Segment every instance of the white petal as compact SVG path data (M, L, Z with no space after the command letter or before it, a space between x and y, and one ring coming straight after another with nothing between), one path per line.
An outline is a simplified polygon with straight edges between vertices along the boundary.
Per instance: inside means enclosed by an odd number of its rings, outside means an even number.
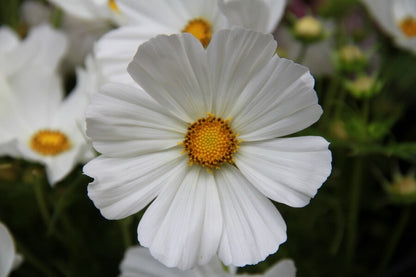
M327 178L331 171L331 153L328 149L328 142L324 139L320 137L297 137L295 138L285 138L266 141L243 144L235 156L235 161L237 166L248 180L261 192L268 197L278 202L284 203L293 207L302 207L308 204L311 198L316 194L317 190Z
M266 33L268 31L268 27L270 12L270 7L262 0L232 0L223 5L224 13L227 17L231 25L236 25L241 26L257 31Z
M264 276L265 277L296 277L296 268L294 263L293 260L287 259L285 259L280 261L266 272Z
M393 6L392 6L395 1L387 0L363 0L363 1L367 6L372 15L373 15L382 28L390 34L395 34L397 31L396 23L395 23L393 15Z
M222 228L221 208L218 197L217 187L212 174L206 172L202 167L192 166L183 173L179 174L168 180L164 189L146 211L138 227L138 238L141 244L149 248L152 255L168 267L177 267L183 270L189 269L198 264L205 264L209 262L217 250Z
M121 264L120 267L121 274L120 277L183 277L195 277L192 271L184 271L174 268L168 268L152 257L148 249L140 247L130 247L126 252Z
M20 113L33 129L45 128L48 124L55 114L63 98L63 92L62 85L56 72L51 72L44 68L29 67L19 72L14 78L10 80L10 85L13 91L13 96L15 100L17 112Z
M284 14L287 1L285 0L263 0L268 4L269 8L269 13L270 13L268 25L267 30L267 32L272 32L275 30L283 15Z
M47 25L42 25L32 28L27 37L20 45L8 54L6 61L9 66L9 73L13 73L17 71L17 69L31 67L40 67L48 69L50 72L54 72L68 48L68 41L65 35L61 32L55 30L51 27Z
M136 84L127 71L127 66L132 60L139 46L146 41L158 34L163 33L172 33L165 29L143 28L139 26L124 26L109 32L100 38L95 45L94 51L101 73L106 80L113 82L117 82L125 84Z
M131 157L139 154L162 150L177 146L179 142L183 141L186 131L187 125L166 112L162 107L149 98L138 88L116 84L110 84L103 87L100 93L94 95L91 105L87 109L86 113L87 121L87 135L93 140L93 144L96 150L108 156L120 157L121 156L127 156Z
M255 189L243 175L234 167L230 165L223 165L220 170L216 171L215 175L218 186L224 221L224 225L218 253L221 260L227 265L243 266L249 264L255 264L263 260L270 254L276 252L280 244L286 240L286 224L272 202Z
M207 106L209 95L207 63L206 58L206 52L201 43L192 34L180 34L182 35L163 36L159 36L145 43L140 46L136 55L128 67L128 71L132 77L146 92L163 106L175 115L185 121L190 123L203 116L210 110Z
M0 276L5 277L10 273L13 263L15 256L15 249L13 241L11 236L6 226L0 222Z
M260 74L264 67L268 64L276 49L276 43L271 35L266 35L238 28L231 30L222 30L216 33L212 39L207 49L211 87L209 92L211 97L210 100L212 108L210 112L225 118L232 117L233 112L233 108L237 110L245 106L251 99L247 99L244 92L251 81L263 82L268 78ZM245 102L235 107L241 101Z
M252 141L269 139L284 136L301 130L309 126L318 120L322 113L322 109L318 104L318 99L316 93L313 89L314 81L307 68L275 55L264 69L248 83L244 89L240 98L236 101L232 115L232 127L241 134L240 138L246 141Z
M84 148L81 148L81 145L74 145L71 149L58 155L44 158L44 157L41 158L43 163L45 163L46 167L46 171L49 182L52 186L66 177L80 160L81 155L82 156Z
M88 195L95 205L101 212L103 216L109 219L118 219L126 217L135 213L142 209L159 194L160 189L168 182L170 178L174 178L177 172L183 172L186 167L186 162L185 157L180 156L179 151L175 150L171 150L129 158L111 158L103 156L98 157L86 164L83 169L85 174L95 179L88 186Z
M13 49L18 46L20 42L19 38L15 32L10 28L6 26L1 26L0 29L0 55L6 54L9 51Z
M203 18L211 22L215 30L224 25L225 18L223 16L220 12L217 1L195 0L180 0L173 2L169 0L153 0L150 6L146 0L121 0L117 2L122 13L127 19L128 24L132 25L145 26L151 28L160 28L163 26L168 26L173 29L176 34L182 31L186 25L188 21L197 18ZM155 34L164 34L163 32L159 32Z

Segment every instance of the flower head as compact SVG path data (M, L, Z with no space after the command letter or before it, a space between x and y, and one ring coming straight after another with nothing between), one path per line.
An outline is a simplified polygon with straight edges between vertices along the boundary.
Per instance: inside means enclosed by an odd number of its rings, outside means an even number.
M191 34L159 36L141 45L128 70L141 88L117 84L105 85L87 109L87 135L92 138L94 147L103 154L83 167L85 173L95 179L88 187L88 195L106 218L119 219L134 214L150 204L139 224L138 239L142 245L149 248L152 255L167 266L188 269L198 264L207 264L216 253L224 263L239 266L257 263L276 251L286 239L286 225L280 214L268 198L296 207L305 207L331 172L331 156L327 141L320 137L279 138L303 129L317 121L322 112L313 89L314 81L307 68L275 55L276 43L271 35L236 28L215 32L207 49Z
M45 25L33 29L26 40L9 49L6 56L12 66L0 69L0 102L2 106L0 110L2 120L0 124L0 155L7 155L17 158L22 158L41 163L46 166L49 181L52 185L65 177L78 162L85 161L93 156L88 146L82 127L83 115L88 99L82 90L80 83L69 97L64 98L63 91L57 72L57 66L66 48L66 39L62 34ZM0 35L0 40L5 39L6 43L10 41Z
M389 0L362 0L367 6L370 12L374 17L382 29L392 37L397 45L414 53L416 53L416 2L407 0L397 0L393 1Z

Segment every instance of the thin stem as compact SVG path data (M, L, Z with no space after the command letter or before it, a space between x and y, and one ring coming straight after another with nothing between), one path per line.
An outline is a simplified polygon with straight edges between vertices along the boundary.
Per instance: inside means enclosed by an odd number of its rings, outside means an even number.
M42 178L38 177L39 176L34 176L35 179L31 185L33 187L38 206L41 216L46 226L48 226L51 219L51 218L47 205L44 195L43 189L42 187L43 185Z
M399 242L405 228L408 223L410 215L410 209L409 207L405 207L401 212L400 217L392 233L391 238L389 242L386 247L383 258L380 263L378 267L378 273L380 273L384 271L384 270L388 265L390 261Z
M119 224L122 235L122 240L123 238L124 245L126 248L131 246L132 244L131 236L130 231L130 226L132 219L132 217L128 217L123 220L119 221Z
M295 59L297 63L301 63L300 64L304 61L306 54L306 53L308 49L308 45L304 43L302 43L300 51L296 59Z
M355 253L357 241L357 229L359 210L361 188L363 168L363 159L359 157L356 161L354 166L351 185L349 212L348 224L347 229L346 262L349 268L353 259Z

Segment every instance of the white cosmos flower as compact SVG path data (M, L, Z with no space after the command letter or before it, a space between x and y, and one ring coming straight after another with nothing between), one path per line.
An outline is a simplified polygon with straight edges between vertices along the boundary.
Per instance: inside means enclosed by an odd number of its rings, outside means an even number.
M367 6L369 10L383 30L391 36L399 47L409 50L416 54L416 0L362 0Z
M45 164L49 182L53 184L65 177L78 162L92 158L92 150L88 151L88 145L82 127L85 108L88 102L82 89L83 85L80 82L70 96L64 99L64 94L60 78L57 73L57 66L67 48L67 41L64 35L45 25L33 28L26 40L20 43L14 40L12 44L8 39L10 32L3 28L0 34L0 42L10 46L4 51L0 49L0 54L6 63L1 62L0 69L0 155L7 155L17 158L23 158ZM81 70L77 73L80 79Z
M94 98L87 110L87 135L92 138L95 149L103 154L84 166L84 172L95 179L88 187L88 195L106 219L120 219L136 213L150 204L140 222L138 229L138 239L142 245L149 248L152 255L167 266L188 269L198 264L207 264L216 253L226 265L242 266L257 263L276 251L286 239L286 225L280 214L268 198L295 207L302 207L308 204L331 171L331 154L326 140L320 137L279 138L306 128L318 120L322 112L313 89L314 81L307 68L275 55L276 43L270 35L237 28L216 32L206 50L191 34L159 36L141 45L128 70L142 88L118 84L108 84Z
M10 272L18 266L22 261L22 256L16 253L16 252L12 236L7 228L4 224L0 222L0 277L4 277L8 276Z
M174 268L168 268L153 258L148 250L148 249L140 247L130 247L126 252L124 257L120 265L120 270L121 272L120 277L220 277L243 276L262 277L260 276L269 277L296 277L296 269L293 261L288 259L282 260L271 268L263 275L253 275L239 274L239 275L228 273L224 270L220 262L217 258L213 258L207 265L202 266L198 266L190 270L184 271Z
M151 6L147 0L121 0L117 3L126 25L110 32L103 36L97 43L94 52L103 75L107 80L131 84L135 84L126 71L127 65L132 59L140 44L159 34L175 34L183 32L189 32L195 35L203 45L207 46L213 34L219 30L234 25L240 25L263 32L271 32L280 20L283 13L286 1L282 0L233 0L223 4L221 0L153 0Z
M66 12L72 16L85 20L89 21L106 20L110 20L116 22L121 20L117 4L115 0L47 0L50 2L58 6Z

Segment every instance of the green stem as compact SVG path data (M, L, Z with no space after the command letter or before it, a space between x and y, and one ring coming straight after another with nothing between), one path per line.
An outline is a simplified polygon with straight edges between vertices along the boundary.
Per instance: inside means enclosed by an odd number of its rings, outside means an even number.
M295 59L297 63L301 64L304 60L306 55L306 53L308 49L308 45L304 43L301 46L300 52L299 53L296 59Z
M359 157L355 163L353 171L351 186L350 198L349 209L349 214L346 240L347 238L346 253L346 262L348 267L350 267L355 253L357 241L357 229L359 210L360 198L363 168L363 158Z
M119 221L119 224L122 235L122 240L123 238L124 245L126 248L131 246L132 244L130 229L129 230L132 221L132 217L128 217L123 220Z
M55 232L55 227L57 222L60 218L61 215L67 207L71 202L71 196L75 195L74 194L74 192L78 187L79 186L84 185L86 179L85 175L81 174L79 174L76 179L72 182L71 183L66 190L61 196L55 205L48 229L48 235L50 235Z
M34 190L35 195L40 213L43 220L46 226L48 226L51 219L51 218L46 202L43 189L43 185L42 178L38 177L33 177L36 178L33 183L34 184L31 184Z
M382 273L389 263L399 242L403 232L405 228L408 223L410 215L410 207L405 207L401 212L400 218L399 219L392 233L391 238L389 242L386 247L383 258L380 263L378 267L378 273Z

